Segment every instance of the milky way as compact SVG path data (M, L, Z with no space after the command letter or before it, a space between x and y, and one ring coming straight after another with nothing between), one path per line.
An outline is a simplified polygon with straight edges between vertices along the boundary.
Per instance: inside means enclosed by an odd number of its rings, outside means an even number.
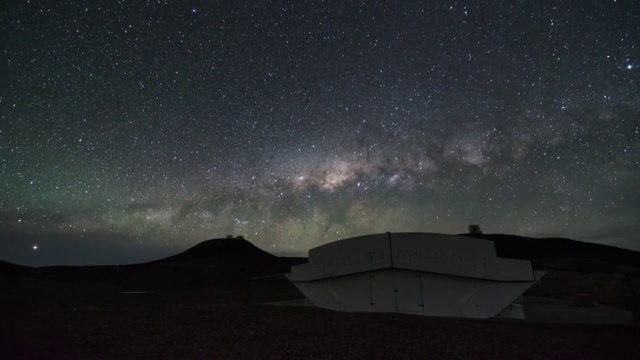
M486 232L565 237L640 249L640 3L636 1L508 1L358 2L238 1L175 2L157 1L90 3L78 0L61 5L23 0L2 9L0 116L0 259L28 264L75 264L138 261L178 251L215 236L242 235L263 249L279 254L304 254L311 247L350 236L389 231L465 232L467 224L480 224Z

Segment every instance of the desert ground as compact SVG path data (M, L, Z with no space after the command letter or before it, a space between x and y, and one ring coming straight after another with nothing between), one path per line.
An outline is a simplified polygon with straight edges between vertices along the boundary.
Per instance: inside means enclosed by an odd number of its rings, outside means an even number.
M528 323L512 320L476 320L441 318L393 314L344 313L309 307L271 306L249 301L246 289L171 291L140 293L123 293L123 289L108 284L64 282L18 276L1 276L0 281L1 298L0 303L0 359L83 359L142 358L259 359L579 359L640 359L640 327L636 325L592 325Z

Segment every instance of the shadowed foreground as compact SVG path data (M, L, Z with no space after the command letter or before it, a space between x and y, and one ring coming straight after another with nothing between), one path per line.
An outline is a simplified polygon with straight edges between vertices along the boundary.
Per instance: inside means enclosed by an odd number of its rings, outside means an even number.
M246 303L246 292L238 290L220 291L191 291L137 294L121 294L120 289L98 284L69 284L2 277L3 284L14 283L13 292L3 294L0 306L0 359L25 358L238 358L250 359L315 358L391 358L478 359L508 358L531 359L640 359L640 329L636 326L592 326L525 324L514 322L432 318L394 314L341 313L312 308L278 307Z
M148 263L122 266L58 267L32 268L0 262L0 359L183 358L228 359L344 359L348 358L453 359L640 359L640 327L636 325L595 325L541 324L502 320L475 320L436 318L395 314L345 313L306 307L275 307L256 303L292 299L302 296L283 275L293 265L305 262L304 258L278 258L241 239L212 239L174 256ZM546 303L580 293L590 294L597 302L629 310L634 303L631 276L637 274L638 254L627 250L602 248L567 240L553 241L509 237L497 249L513 255L535 254L533 261L554 271L530 291ZM553 320L555 312L541 314ZM556 242L567 249L554 248Z

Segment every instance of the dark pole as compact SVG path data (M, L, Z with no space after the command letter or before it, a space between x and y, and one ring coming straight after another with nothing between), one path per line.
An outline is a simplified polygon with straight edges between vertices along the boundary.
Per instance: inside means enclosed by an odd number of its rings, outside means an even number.
M394 267L393 258L393 252L391 238L391 233L389 232L387 232L389 248L390 252L390 259L391 263L390 264L392 269Z

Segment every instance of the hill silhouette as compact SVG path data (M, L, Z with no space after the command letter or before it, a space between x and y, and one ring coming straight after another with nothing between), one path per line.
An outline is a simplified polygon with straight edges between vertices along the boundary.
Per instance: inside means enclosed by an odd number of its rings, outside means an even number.
M568 270L586 272L613 273L640 273L640 252L606 245L584 242L563 238L533 238L503 234L459 234L459 235L494 241L497 255L503 257L530 260L534 267L543 268Z
M178 254L161 259L149 262L149 264L168 263L199 264L246 266L250 266L254 264L258 264L277 263L281 261L280 258L260 249L248 241L240 238L221 238L204 241Z
M28 274L34 269L31 267L14 264L9 262L1 261L0 262L0 274L8 274L17 275Z
M246 240L237 238L225 238L204 241L178 254L150 262L117 266L52 266L37 268L23 267L32 270L34 275L47 280L78 283L106 283L128 290L162 291L171 290L245 289L254 277L272 276L289 272L292 265L306 262L306 258L280 257L267 253ZM286 287L291 286L282 274L282 284ZM5 273L1 267L0 272Z

